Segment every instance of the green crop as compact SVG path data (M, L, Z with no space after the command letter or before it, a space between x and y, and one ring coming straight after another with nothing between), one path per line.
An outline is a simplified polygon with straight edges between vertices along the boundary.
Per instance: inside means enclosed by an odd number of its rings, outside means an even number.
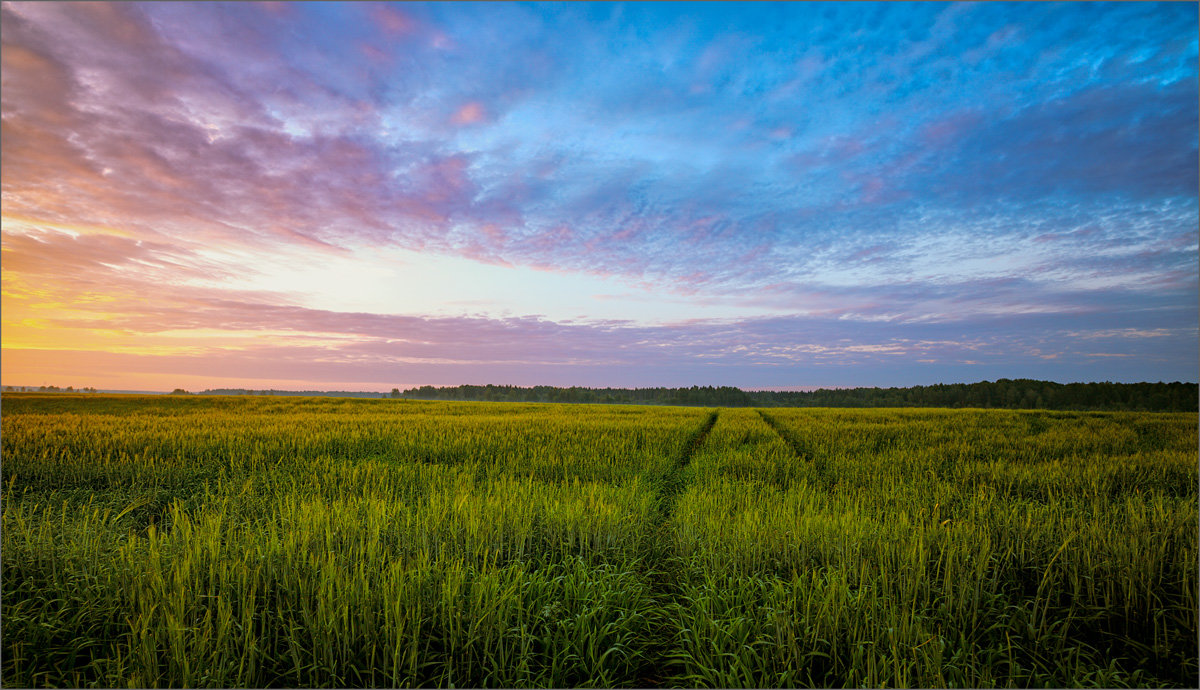
M1197 685L1197 423L1194 415L956 410L704 409L290 398L23 395L4 395L2 441L3 685L22 686L376 687L380 686L621 687L633 686L1190 687Z

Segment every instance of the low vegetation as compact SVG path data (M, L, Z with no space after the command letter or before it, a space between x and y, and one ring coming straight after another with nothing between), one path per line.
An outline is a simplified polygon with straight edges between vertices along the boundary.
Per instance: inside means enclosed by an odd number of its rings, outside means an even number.
M1197 419L1191 414L957 410L733 409L253 397L18 394L3 397L3 684L7 686L355 687L393 685L514 687L637 686L1195 687L1197 683Z

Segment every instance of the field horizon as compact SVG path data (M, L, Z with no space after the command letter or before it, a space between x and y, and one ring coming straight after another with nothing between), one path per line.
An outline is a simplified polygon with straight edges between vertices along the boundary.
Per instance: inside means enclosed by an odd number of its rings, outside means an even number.
M430 400L634 404L734 407L773 406L824 407L937 407L999 409L1194 411L1200 410L1200 386L1191 382L1062 382L1003 378L992 381L881 388L864 386L826 387L789 387L746 389L731 386L649 387L630 388L492 385L423 386L404 389L393 387L390 391L308 390L224 388L189 391L178 387L171 391L135 391L49 386L0 385L0 391L11 394L20 392L153 395L260 396L411 399Z

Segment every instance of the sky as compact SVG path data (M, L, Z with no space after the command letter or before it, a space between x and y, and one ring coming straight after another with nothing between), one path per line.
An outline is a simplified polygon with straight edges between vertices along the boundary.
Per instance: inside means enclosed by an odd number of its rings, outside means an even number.
M533 3L2 3L2 383L156 390L228 388L387 390L418 385L499 384L617 387L725 385L753 388L920 385L1015 378L1073 381L1197 381L1200 364L1198 284L1198 20L1196 3Z

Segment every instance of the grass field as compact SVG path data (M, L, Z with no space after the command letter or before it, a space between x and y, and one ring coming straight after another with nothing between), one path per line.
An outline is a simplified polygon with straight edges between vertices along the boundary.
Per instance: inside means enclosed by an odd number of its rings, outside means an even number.
M296 398L4 394L2 409L3 686L214 686L218 687L513 686L1196 687L1197 683L1197 417L1193 414L941 410L715 409Z

